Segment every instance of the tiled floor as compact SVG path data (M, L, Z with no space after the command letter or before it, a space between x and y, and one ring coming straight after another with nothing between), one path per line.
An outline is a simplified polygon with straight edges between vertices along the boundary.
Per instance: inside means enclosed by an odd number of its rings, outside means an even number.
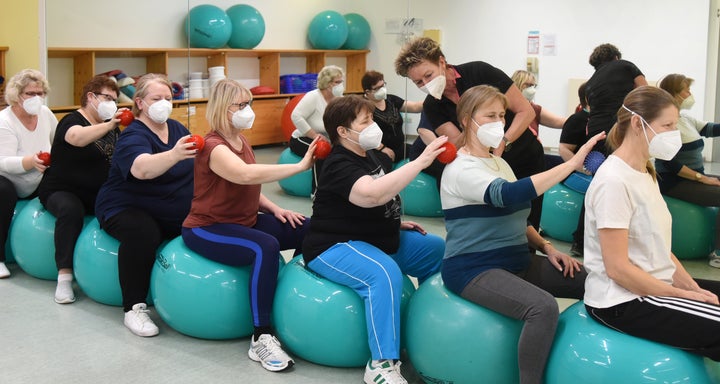
M162 331L158 337L146 339L132 335L122 326L122 309L96 303L86 296L76 287L77 301L71 305L58 305L53 302L54 282L35 279L22 272L16 264L11 264L13 277L0 281L0 368L0 383L250 383L362 383L363 368L328 368L297 359L297 364L290 372L269 373L247 358L248 340L211 341L192 338L178 333L162 322L153 311L152 315ZM287 196L281 191L276 182L263 186L263 192L272 200L284 207L309 215L311 211L310 199ZM704 260L684 262L691 274L700 278L720 279L720 270L709 268ZM412 218L430 232L445 236L442 218ZM258 163L274 163L282 150L279 146L256 149ZM403 372L412 383L421 383L408 360L404 359ZM554 241L560 249L569 250L568 243ZM560 304L565 307L574 301L564 300Z

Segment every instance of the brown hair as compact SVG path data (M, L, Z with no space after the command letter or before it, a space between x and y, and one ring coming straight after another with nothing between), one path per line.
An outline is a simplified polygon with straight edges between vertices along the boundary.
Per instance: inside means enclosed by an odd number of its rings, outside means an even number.
M325 110L323 117L324 126L332 144L335 145L339 140L338 128L342 126L349 129L352 123L362 111L368 111L371 115L375 108L372 102L358 95L349 95L347 96L332 99L328 104Z
M419 37L405 44L398 55L395 61L395 69L397 74L404 77L408 77L408 73L411 68L425 60L426 60L434 64L439 64L440 58L445 57L438 43L432 39L427 37Z
M473 130L467 129L471 118L479 108L489 103L496 101L500 101L506 110L508 106L507 97L495 87L487 85L479 85L471 88L464 92L457 105L457 118L460 125L463 130L457 142L458 147L464 146L467 142L467 135Z
M116 82L109 77L105 75L95 75L89 82L85 84L82 90L81 102L81 106L83 107L87 106L88 98L87 94L89 93L100 94L104 88L106 88L114 92L118 95L119 93L119 89Z
M607 136L606 143L611 152L618 148L623 142L631 126L631 118L634 114L638 115L642 118L649 124L657 118L666 107L677 106L672 96L664 90L653 86L641 86L630 92L624 99L623 104L625 108L621 107L617 113L617 121L611 129ZM651 175L656 179L656 172L650 160L646 163L646 168Z
M601 65L614 60L622 58L622 55L618 48L612 44L606 43L598 46L594 49L589 58L589 64L593 66L597 70Z
M380 81L384 80L384 75L377 71L372 70L366 72L363 76L361 80L361 84L363 88L363 90L367 91L372 89L373 85Z
M658 87L668 92L675 99L677 104L680 105L681 101L680 98L680 94L685 88L689 88L695 80L685 76L681 74L670 74L666 76L659 82Z

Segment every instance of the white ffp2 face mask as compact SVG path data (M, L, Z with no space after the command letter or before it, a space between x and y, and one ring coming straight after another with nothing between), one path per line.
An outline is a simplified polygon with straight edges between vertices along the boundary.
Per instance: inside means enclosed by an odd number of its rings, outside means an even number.
M692 94L690 95L682 101L680 108L680 109L687 110L691 109L694 105L695 104L695 100Z
M522 90L522 95L529 101L533 101L536 92L536 88L535 86L531 86Z
M239 129L247 129L251 128L254 122L255 116L254 112L250 106L251 105L244 106L244 108L234 112L232 116L232 124L234 128Z
M500 144L504 135L504 125L502 121L495 121L481 125L480 125L473 119L473 123L478 127L476 135L481 144L489 148L497 148Z
M387 97L387 88L383 86L379 89L373 94L374 99L378 101L381 100L385 100Z
M105 121L113 117L117 111L117 106L114 102L110 101L100 101L97 106L96 109L100 120Z
M359 134L358 142L352 141L354 140L348 138L348 140L357 144L362 148L367 151L368 150L374 149L379 147L382 141L383 133L381 129L377 124L374 122L360 132L350 129L349 130Z
M420 90L426 93L439 100L441 99L446 85L446 77L444 74L440 74L424 85L424 86L420 87Z
M39 115L40 111L43 104L43 99L39 96L33 96L24 100L22 105L24 110L31 115Z
M170 115L172 111L172 104L169 100L161 99L151 104L147 110L148 115L154 122L158 124L162 124L166 122Z
M667 161L672 159L678 152L682 146L682 141L680 131L677 130L662 132L658 134L643 117L628 108L624 105L621 106L631 114L636 115L640 118L644 135L648 144L648 151L650 156L656 159L665 160ZM655 135L652 140L648 140L647 129L653 132Z
M344 83L340 83L342 84L338 84L332 87L332 92L333 96L338 97L344 96L343 95L345 90L344 85Z

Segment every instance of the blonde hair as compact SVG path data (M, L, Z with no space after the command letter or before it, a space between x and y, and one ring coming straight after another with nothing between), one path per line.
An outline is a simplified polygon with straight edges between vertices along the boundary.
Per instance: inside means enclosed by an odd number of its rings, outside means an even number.
M495 87L487 85L479 85L471 88L464 92L457 105L456 113L458 121L462 129L462 133L458 139L457 145L460 147L467 144L467 136L472 130L468 128L469 123L477 110L487 104L492 102L499 101L506 110L508 106L507 97Z
M10 78L5 89L5 100L7 104L12 105L20 104L20 95L27 86L32 84L36 84L41 86L46 94L50 91L49 85L47 79L40 71L33 69L23 69Z
M317 81L317 88L321 90L328 88L335 78L339 76L344 78L344 73L342 68L338 66L334 65L329 65L322 68L318 74Z
M680 100L680 94L685 88L689 88L695 80L686 76L681 74L669 74L662 79L658 84L658 87L668 92L675 99L678 106L681 104L682 100Z
M136 89L135 93L133 97L133 101L132 112L136 117L140 115L140 110L137 105L137 100L142 99L147 96L148 92L149 85L156 82L161 84L167 86L171 93L173 92L172 85L165 75L163 74L148 73L139 78L136 84Z
M419 37L405 44L398 55L395 61L395 69L397 74L404 77L408 77L408 73L411 68L425 60L437 65L444 56L443 52L441 51L439 43L428 37Z
M229 135L233 130L231 123L227 116L229 107L234 103L238 96L242 96L248 98L251 103L253 94L245 87L237 81L230 79L222 79L214 84L211 88L206 111L206 118L209 123L211 131L215 131L220 133L224 136Z
M611 152L617 149L623 142L626 136L630 134L631 119L634 114L638 115L644 119L648 124L657 119L663 110L669 106L673 106L677 108L676 103L672 96L666 90L651 86L641 86L630 92L624 99L623 104L625 108L621 107L617 113L617 121L607 135L606 144ZM647 161L646 168L653 178L656 179L656 173L651 160Z
M536 81L535 75L532 73L525 70L518 70L513 73L513 74L511 78L516 86L521 90L523 89L522 86L531 79Z

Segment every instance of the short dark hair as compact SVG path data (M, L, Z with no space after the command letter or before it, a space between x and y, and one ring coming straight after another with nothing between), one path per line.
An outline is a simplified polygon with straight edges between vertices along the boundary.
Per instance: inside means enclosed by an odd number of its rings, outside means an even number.
M598 46L594 49L589 58L589 64L593 66L597 70L601 65L614 60L622 58L622 54L617 47L609 43L605 43Z
M109 77L105 75L96 75L83 87L81 99L81 107L86 107L88 99L87 94L91 92L96 94L102 92L103 88L106 88L114 92L119 96L119 89L116 82Z
M326 131L330 140L333 145L337 144L339 138L338 127L343 127L350 128L352 123L362 111L367 111L372 114L375 108L372 102L358 95L350 95L342 97L334 98L328 103L323 116L323 120Z
M578 96L580 103L583 108L586 108L588 104L587 102L586 95L586 90L587 82L583 82L578 88Z
M367 91L372 89L373 85L380 81L384 80L384 75L378 71L370 70L365 73L361 80L361 84L363 88L363 90Z

